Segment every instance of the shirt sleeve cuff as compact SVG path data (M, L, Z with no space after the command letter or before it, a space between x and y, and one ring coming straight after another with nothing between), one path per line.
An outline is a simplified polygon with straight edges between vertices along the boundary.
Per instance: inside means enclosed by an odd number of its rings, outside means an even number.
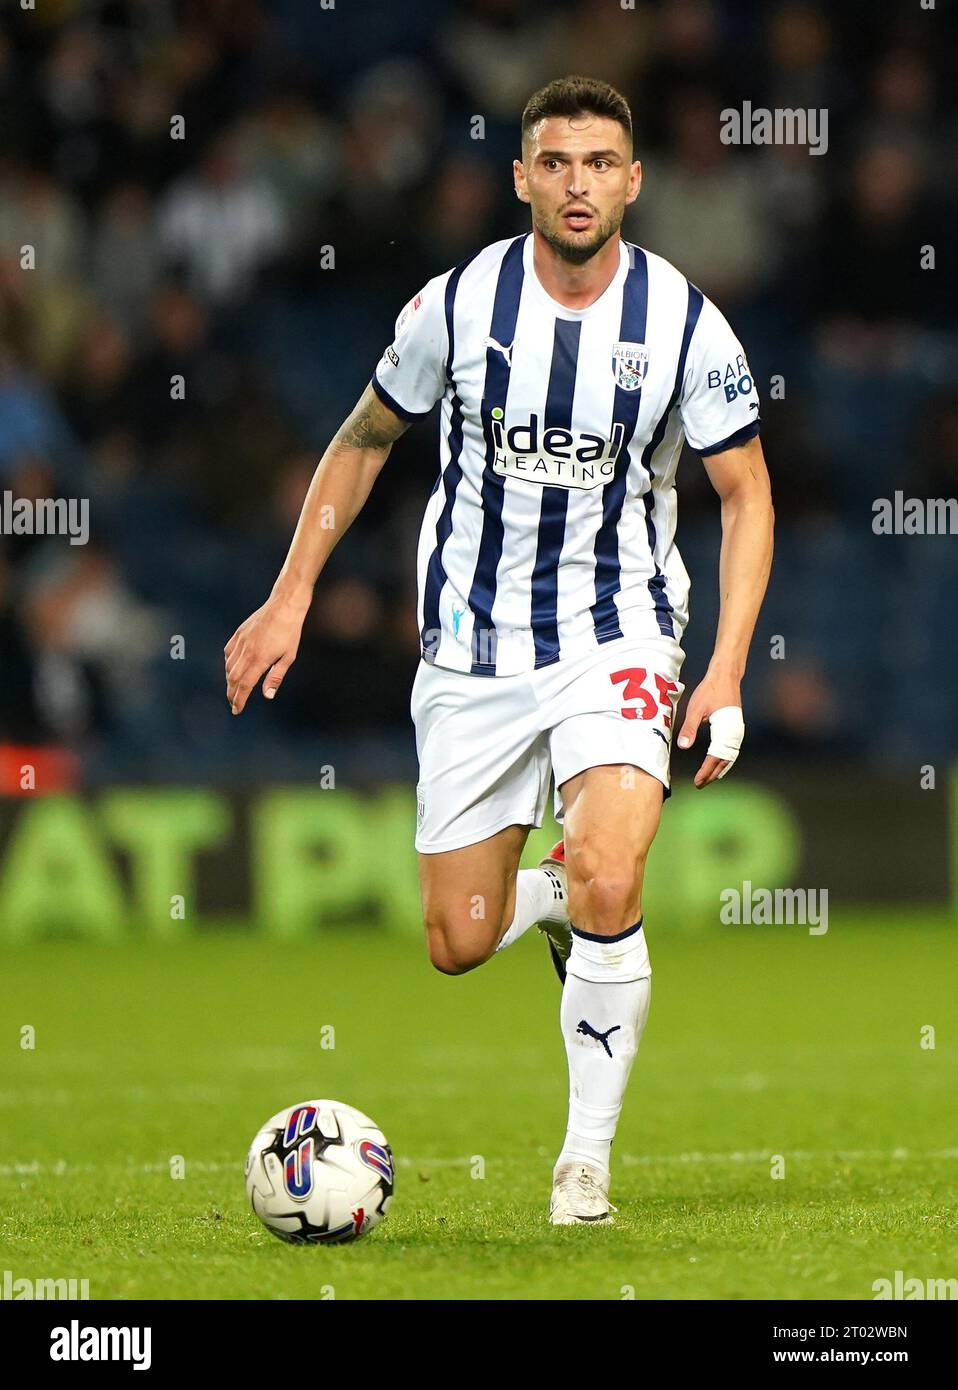
M380 400L399 417L408 422L413 422L425 418L431 413L431 409L421 412L415 412L408 410L397 402L395 398L389 393L379 380L375 372L374 372L370 383Z
M693 447L700 456L707 457L742 445L760 434L760 418L756 417L756 419L724 439L708 447L698 448Z

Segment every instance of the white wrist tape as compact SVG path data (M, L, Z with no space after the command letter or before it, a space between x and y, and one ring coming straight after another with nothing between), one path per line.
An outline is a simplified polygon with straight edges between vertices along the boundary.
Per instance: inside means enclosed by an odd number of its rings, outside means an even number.
M741 707L729 706L717 709L709 717L711 737L707 752L711 756L727 761L727 765L719 774L717 781L724 777L734 764L740 752L745 733L745 724Z

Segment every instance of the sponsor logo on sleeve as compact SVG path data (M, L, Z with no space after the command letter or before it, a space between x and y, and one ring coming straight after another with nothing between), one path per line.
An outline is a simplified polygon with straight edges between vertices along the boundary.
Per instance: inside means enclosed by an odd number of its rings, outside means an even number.
M734 361L729 361L723 369L712 369L707 372L707 386L709 390L722 389L727 402L731 403L739 396L747 396L753 390L754 382L749 370L745 354L739 354Z

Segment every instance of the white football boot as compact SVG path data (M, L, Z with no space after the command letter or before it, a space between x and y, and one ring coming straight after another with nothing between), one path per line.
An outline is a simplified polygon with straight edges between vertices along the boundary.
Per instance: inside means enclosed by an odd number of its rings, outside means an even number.
M608 1200L609 1175L599 1168L581 1159L561 1164L554 1173L549 1219L551 1224L560 1225L603 1223L610 1224L613 1220L611 1213L617 1210Z

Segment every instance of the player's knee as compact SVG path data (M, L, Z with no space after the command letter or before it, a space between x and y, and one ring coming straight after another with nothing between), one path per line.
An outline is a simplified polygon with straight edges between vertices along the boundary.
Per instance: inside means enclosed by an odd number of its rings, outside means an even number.
M569 874L569 909L571 921L584 930L606 935L618 934L634 924L639 907L639 871L630 873L619 866L597 860L589 864L581 865L578 872Z
M468 972L484 962L488 955L481 945L446 921L426 921L427 942L431 964L441 973L451 975L460 975Z

